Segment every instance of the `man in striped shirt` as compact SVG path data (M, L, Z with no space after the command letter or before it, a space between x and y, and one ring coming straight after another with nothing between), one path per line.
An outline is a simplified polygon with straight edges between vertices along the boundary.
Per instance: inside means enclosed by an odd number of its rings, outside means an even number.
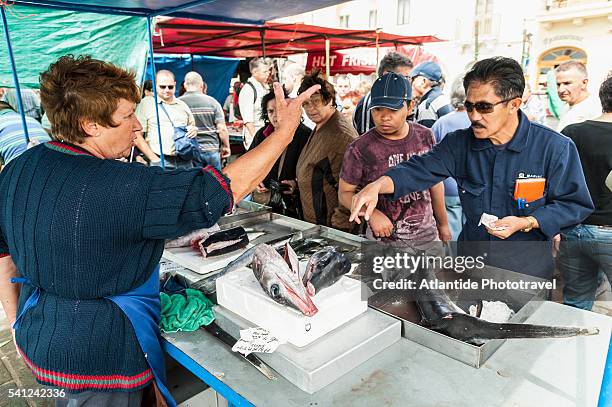
M421 100L416 108L414 120L419 124L431 128L438 119L443 116L454 111L450 101L449 97L442 92L441 85L443 78L440 66L437 63L430 61L419 63L410 74L413 95Z
M194 117L195 123L198 129L197 140L203 156L207 164L212 166L221 171L221 160L229 157L231 153L229 141L229 135L221 105L212 97L205 94L206 85L201 75L194 71L190 71L185 76L184 83L186 91L179 99L186 103L191 110Z
M40 122L42 117L40 96L37 90L31 89L21 89L21 96L24 110L26 115L35 119ZM9 104L13 109L18 110L18 103L16 91L14 88L6 88L4 94L1 100Z
M28 148L23 129L22 120L20 114L14 111L8 103L4 102L0 102L0 169L7 165L10 161L22 154ZM26 121L31 142L38 144L50 141L50 138L39 122L30 117L26 117Z

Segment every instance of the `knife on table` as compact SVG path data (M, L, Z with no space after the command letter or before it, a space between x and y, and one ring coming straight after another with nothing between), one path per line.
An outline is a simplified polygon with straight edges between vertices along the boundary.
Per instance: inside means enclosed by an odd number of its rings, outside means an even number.
M270 380L276 380L277 378L272 368L255 355L251 353L246 356L238 352L234 352L240 357L244 359ZM213 322L208 325L203 327L203 328L229 347L232 348L237 341L235 338L221 328L214 322Z

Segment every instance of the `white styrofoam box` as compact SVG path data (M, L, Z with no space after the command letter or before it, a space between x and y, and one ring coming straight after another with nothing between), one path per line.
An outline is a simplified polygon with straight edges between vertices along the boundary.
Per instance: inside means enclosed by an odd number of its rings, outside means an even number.
M265 293L250 268L246 267L221 277L216 280L217 300L218 304L247 320L253 324L267 329L280 339L284 339L295 346L300 347L305 346L361 314L367 310L367 301L362 300L361 282L344 276L338 282L315 295L312 299L318 310L316 314L310 317L304 315L298 310L277 303Z

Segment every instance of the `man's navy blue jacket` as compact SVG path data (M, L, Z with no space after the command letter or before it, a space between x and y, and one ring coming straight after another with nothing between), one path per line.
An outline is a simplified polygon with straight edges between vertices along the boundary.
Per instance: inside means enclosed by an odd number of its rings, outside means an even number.
M517 232L504 241L547 241L562 231L569 230L586 218L594 209L583 173L577 149L570 139L546 127L529 121L523 112L519 112L519 125L511 141L502 149L497 148L489 139L476 139L471 128L456 131L448 135L428 153L421 156L414 156L408 161L400 164L385 173L393 179L394 187L393 199L397 199L411 192L425 190L449 177L456 178L459 194L466 220L459 241L495 242L500 240L487 232L484 226L477 226L483 211L501 218L508 216L534 216L541 227L526 233ZM519 249L524 250L526 244L505 244L504 253L495 253L511 262L497 265L525 273L548 278L552 270L534 270L545 266L535 265L527 253L514 253ZM544 196L520 209L514 199L515 179L542 177L546 179ZM547 267L552 266L552 256L547 256Z

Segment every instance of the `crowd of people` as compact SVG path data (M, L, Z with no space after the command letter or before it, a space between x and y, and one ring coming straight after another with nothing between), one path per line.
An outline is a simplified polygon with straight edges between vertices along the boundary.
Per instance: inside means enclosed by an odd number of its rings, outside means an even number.
M474 243L463 251L489 252L487 263L545 279L553 278L553 242L560 237L559 267L565 279L564 303L590 310L603 273L612 281L612 75L601 84L598 96L589 93L586 66L572 60L555 68L559 97L569 105L556 131L546 126L546 110L530 91L521 66L512 58L496 57L478 61L448 86L439 64L429 61L414 65L407 57L392 51L381 60L372 89L352 90L347 77L338 76L333 84L317 71L306 73L294 64L285 69L285 87L270 83L271 64L265 59L252 59L249 64L251 76L240 89L237 108L244 124L245 155L228 162L231 152L225 114L220 103L206 94L206 83L198 72L186 73L179 98L175 75L166 69L156 72L156 98L150 83L138 89L133 75L113 65L86 57L63 57L41 75L41 93L27 90L23 99L31 145L24 142L20 116L15 110L14 91L4 91L0 109L0 193L0 290L8 317L17 324L16 339L22 355L42 383L67 386L66 373L79 380L79 390L97 391L92 377L111 378L121 374L124 399L154 380L166 398L163 375L138 349L139 343L152 360L160 351L138 335L155 316L133 314L125 293L151 298L152 309L159 306L154 278L165 240L214 223L243 199L252 199L286 215L397 246L454 241ZM3 280L17 275L17 269L23 278L20 315L16 314L18 289ZM71 316L79 306L95 318L80 320L77 330ZM59 345L78 337L92 345L87 349ZM138 155L144 157L147 166L121 163ZM498 220L481 225L482 214L496 214ZM514 242L498 252L491 247L499 241ZM55 315L55 319L34 318L30 308L41 315ZM38 351L54 346L53 356ZM75 273L91 276L75 282ZM139 330L125 329L127 319Z

